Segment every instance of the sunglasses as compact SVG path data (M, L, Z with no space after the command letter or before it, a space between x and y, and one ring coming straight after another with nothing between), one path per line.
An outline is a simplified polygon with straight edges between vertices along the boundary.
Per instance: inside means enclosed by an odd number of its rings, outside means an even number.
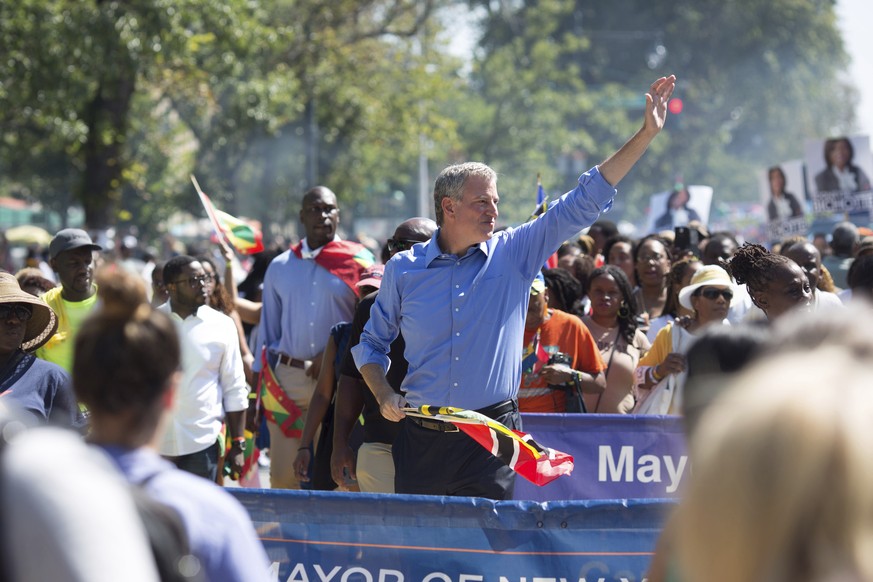
M421 241L405 239L397 239L391 238L387 240L387 244L389 252L400 252L405 251L411 249L413 245L420 243Z
M32 315L32 311L29 308L19 305L2 304L4 305L0 305L0 321L7 321L12 315L21 322L25 322L31 319Z
M699 292L699 296L700 295L709 300L717 300L719 296L724 297L725 300L729 302L731 301L734 295L732 291L725 289L724 290L715 288L706 288Z

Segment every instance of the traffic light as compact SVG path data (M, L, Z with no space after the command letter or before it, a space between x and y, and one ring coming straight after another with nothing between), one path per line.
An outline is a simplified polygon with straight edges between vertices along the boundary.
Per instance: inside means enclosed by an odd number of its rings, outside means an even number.
M680 114L683 111L684 105L683 101L679 97L673 98L668 102L668 110L671 114L676 115Z

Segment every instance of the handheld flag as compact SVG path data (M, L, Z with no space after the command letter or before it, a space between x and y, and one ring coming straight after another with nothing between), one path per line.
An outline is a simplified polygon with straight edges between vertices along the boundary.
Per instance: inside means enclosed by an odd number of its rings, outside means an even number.
M469 436L520 475L536 485L543 486L563 475L569 475L573 469L573 456L541 445L528 434L513 430L498 422L474 411L455 408L425 405L418 408L403 408L406 415L434 419L450 423Z
M202 191L196 179L192 174L191 179L216 234L220 240L226 240L240 253L246 255L256 254L264 250L261 232L249 223L215 208L208 196Z
M536 197L537 203L535 208L528 219L527 222L534 220L543 215L548 210L548 196L545 192L541 182L541 176L538 172L537 177L537 195ZM558 265L557 253L553 253L547 260L543 268L548 269L556 268Z
M524 349L522 357L522 369L524 373L533 374L538 374L544 366L548 363L549 355L542 346L540 340L540 332L538 329L537 333L530 343Z
M548 203L548 196L545 192L541 182L541 176L538 172L537 177L537 185L536 206L527 221L530 221L535 219L547 211Z

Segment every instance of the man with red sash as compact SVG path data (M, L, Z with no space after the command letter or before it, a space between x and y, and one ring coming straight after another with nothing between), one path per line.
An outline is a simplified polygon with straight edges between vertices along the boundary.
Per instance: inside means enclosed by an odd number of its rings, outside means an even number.
M355 286L363 270L374 263L373 255L361 244L338 239L339 210L336 195L326 187L318 186L305 192L299 215L306 237L272 261L267 270L263 286L263 303L258 336L258 352L266 348L266 360L274 367L272 374L265 370L273 382L264 382L263 403L270 436L271 488L299 489L292 465L299 447L302 426L322 363L322 355L332 326L342 321L352 321L356 299ZM264 365L263 360L257 360L253 367L258 372Z

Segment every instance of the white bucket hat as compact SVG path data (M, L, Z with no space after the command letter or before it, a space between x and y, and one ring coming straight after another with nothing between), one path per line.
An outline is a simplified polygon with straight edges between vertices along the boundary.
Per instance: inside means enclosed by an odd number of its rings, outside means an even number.
M689 310L693 309L691 298L694 293L700 288L710 286L728 288L736 294L736 287L729 275L722 267L715 265L708 265L698 270L693 276L689 285L683 288L679 293L679 301L682 306Z

